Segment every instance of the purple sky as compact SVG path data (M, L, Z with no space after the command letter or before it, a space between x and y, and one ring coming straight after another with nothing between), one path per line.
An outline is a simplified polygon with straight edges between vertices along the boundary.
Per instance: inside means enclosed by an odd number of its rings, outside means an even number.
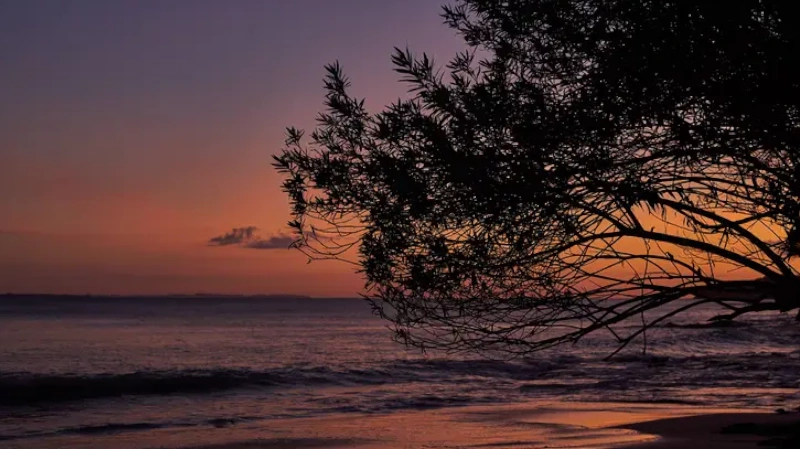
M429 53L442 63L464 47L439 17L441 2L433 0L0 0L0 172L0 291L85 293L255 292L339 295L356 293L361 281L347 267L329 263L305 264L305 257L266 245L262 250L237 246L209 247L206 240L239 227L258 226L263 240L280 242L289 213L269 156L280 150L285 126L311 127L322 104L323 65L338 59L354 82L354 92L375 110L404 92L391 68L390 55L395 45Z

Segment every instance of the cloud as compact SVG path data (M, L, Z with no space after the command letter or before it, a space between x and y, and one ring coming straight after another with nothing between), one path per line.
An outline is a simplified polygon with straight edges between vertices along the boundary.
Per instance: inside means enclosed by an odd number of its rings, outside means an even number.
M238 246L244 248L264 250L277 249L287 249L296 238L289 235L281 234L276 234L267 238L263 238L258 235L259 228L253 226L234 228L230 231L224 234L211 238L208 242L209 246Z
M209 240L209 244L213 246L218 246L241 245L253 240L255 234L258 230L258 228L254 226L247 226L249 227L234 228L229 232L219 236L214 237Z
M287 249L295 239L294 237L287 235L276 235L266 239L259 239L251 241L244 245L246 248L257 249Z

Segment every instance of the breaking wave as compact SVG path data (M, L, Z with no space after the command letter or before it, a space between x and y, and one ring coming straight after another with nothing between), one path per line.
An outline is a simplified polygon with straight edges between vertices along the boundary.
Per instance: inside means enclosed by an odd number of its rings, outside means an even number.
M198 394L242 388L264 388L286 386L340 385L349 383L366 384L382 382L381 373L356 370L345 372L337 372L324 367L305 369L280 369L264 371L238 370L221 370L145 371L141 372L87 375L49 375L26 373L0 373L0 405L16 405L49 402L59 402L141 395Z
M340 368L321 366L293 366L266 370L228 369L156 371L85 375L55 375L14 372L0 373L0 406L17 406L136 396L155 396L201 394L233 390L277 391L289 388L314 388L334 386L372 386L393 389L392 385L411 383L435 386L458 384L457 391L464 392L471 388L481 395L496 393L496 398L502 401L500 390L521 392L525 395L552 394L558 390L559 395L602 393L613 391L639 392L679 385L684 388L735 385L741 388L751 387L789 388L798 386L797 374L800 370L800 351L782 353L754 353L735 356L716 354L671 356L624 353L609 362L573 356L556 356L513 361L457 360L438 359L422 360L395 360L368 369ZM449 390L447 400L430 396L411 399L396 398L381 407L413 408L469 402L469 398L457 398ZM642 399L649 402L658 398L650 394Z

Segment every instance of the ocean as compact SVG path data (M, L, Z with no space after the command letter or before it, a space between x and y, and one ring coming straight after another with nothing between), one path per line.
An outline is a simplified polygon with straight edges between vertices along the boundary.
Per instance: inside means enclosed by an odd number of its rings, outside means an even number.
M260 438L324 438L315 421L351 423L377 416L384 420L412 412L513 404L583 404L602 403L683 406L768 410L800 406L800 328L792 316L776 314L747 317L740 326L709 328L683 325L703 322L715 311L708 308L692 311L671 320L674 325L649 331L647 352L642 354L642 344L634 344L609 361L602 360L616 347L608 335L598 334L579 343L511 360L494 360L466 354L421 353L393 342L385 323L371 313L369 305L358 299L139 298L0 297L0 448L115 448L194 447Z

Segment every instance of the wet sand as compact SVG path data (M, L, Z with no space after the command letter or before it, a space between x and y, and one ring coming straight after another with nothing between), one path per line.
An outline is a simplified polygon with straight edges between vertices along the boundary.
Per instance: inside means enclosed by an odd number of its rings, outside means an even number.
M763 449L758 444L768 439L764 426L771 424L800 426L800 414L755 413L747 410L723 410L672 404L652 404L540 402L511 405L446 408L378 414L345 414L303 418L262 420L216 427L161 429L144 433L132 432L121 435L75 435L72 439L37 440L36 449L108 447L118 449L327 449L467 449L600 448L649 449ZM31 449L24 441L10 441L0 444L4 449ZM731 426L742 431L738 433L722 432ZM791 444L783 448L800 447Z
M470 407L401 413L379 416L346 416L305 419L271 423L271 433L284 434L281 438L257 437L231 442L190 446L194 449L310 449L315 448L407 449L416 448L485 449L572 448L676 449L691 448L714 449L728 448L733 449L762 448L757 444L766 439L762 435L721 433L724 427L744 423L765 424L798 422L800 415L726 411L694 407L672 405L552 403L489 407Z
M656 435L660 438L653 442L624 447L627 449L672 449L695 448L710 449L787 448L800 447L796 442L792 443L779 441L792 427L796 433L800 427L800 413L779 414L775 413L724 413L672 418L628 424L619 427L637 431L646 434ZM765 445L770 438L774 440L772 445Z

